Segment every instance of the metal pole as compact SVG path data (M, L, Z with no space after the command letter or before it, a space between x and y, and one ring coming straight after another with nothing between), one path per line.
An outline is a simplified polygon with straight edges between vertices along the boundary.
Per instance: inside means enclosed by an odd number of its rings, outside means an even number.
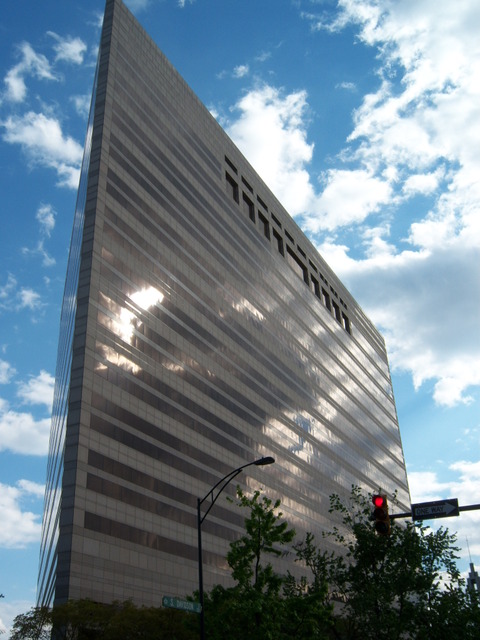
M259 466L263 466L271 464L275 462L274 457L268 456L246 464L232 471L219 480L202 499L197 498L197 524L198 546L198 568L199 584L200 618L200 639L205 640L205 633L204 600L203 577L202 539L201 534L201 526L203 522L219 496L226 486L245 468L252 465ZM203 516L201 514L201 506L208 497L211 497L211 502ZM215 489L218 492L215 494Z
M198 566L199 588L200 617L200 636L201 640L205 640L204 615L204 601L203 578L203 569L202 546L202 541L201 526L202 522L200 509L202 500L197 497L197 518L198 540Z

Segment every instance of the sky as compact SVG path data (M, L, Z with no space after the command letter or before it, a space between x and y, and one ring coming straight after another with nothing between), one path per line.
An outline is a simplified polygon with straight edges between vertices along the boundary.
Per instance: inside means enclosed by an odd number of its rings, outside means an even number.
M131 0L127 5L298 223L385 337L413 503L456 497L461 505L480 504L480 39L480 5L477 0ZM19 0L3 4L0 22L0 460L0 590L0 630L8 630L15 615L28 610L35 601L43 497L61 303L82 153L104 6L103 0L83 0L79 2ZM470 557L480 569L480 511L468 511L458 517L430 522L457 532L461 558L459 568L466 572Z

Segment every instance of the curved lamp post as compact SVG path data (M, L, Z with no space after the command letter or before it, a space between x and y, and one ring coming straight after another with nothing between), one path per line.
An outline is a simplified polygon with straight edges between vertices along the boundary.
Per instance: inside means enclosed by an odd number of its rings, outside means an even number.
M227 485L245 468L253 465L258 466L262 466L274 463L275 459L271 456L267 456L246 464L232 471L219 480L202 499L197 498L197 520L198 542L198 564L199 582L200 616L200 634L201 640L205 640L204 617L203 571L201 526L219 496ZM211 501L203 516L201 513L201 506L209 497Z

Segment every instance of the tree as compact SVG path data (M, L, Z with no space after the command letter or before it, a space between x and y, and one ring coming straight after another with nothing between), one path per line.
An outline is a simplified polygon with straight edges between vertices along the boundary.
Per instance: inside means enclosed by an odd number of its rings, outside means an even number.
M50 611L48 607L34 607L26 613L17 615L14 620L12 630L10 636L10 640L50 640L52 627Z
M79 600L70 600L62 604L56 605L51 612L52 624L55 631L54 636L55 640L91 640L102 637L111 620L115 615L115 605L106 605L95 602L89 599L81 599Z
M270 562L263 562L266 556L279 557L288 553L290 549L289 545L295 537L295 530L288 527L288 523L282 519L283 513L277 511L280 505L280 500L274 502L265 495L261 497L260 491L255 491L252 497L248 498L238 486L237 491L238 505L249 510L249 515L244 519L245 533L241 538L230 545L230 549L227 555L227 561L232 570L232 575L242 589L252 588L259 592L270 594L278 594L283 577L276 575Z
M317 546L313 534L308 533L303 541L295 542L295 531L282 516L279 499L274 502L257 491L250 498L237 488L237 505L247 510L244 535L230 545L227 558L235 585L229 588L217 585L205 597L205 625L209 640L380 640L473 640L479 638L480 610L477 593L468 592L456 566L455 536L443 528L433 531L421 525L392 521L390 536L377 536L372 523L370 496L354 485L347 501L334 494L330 499L330 512L338 517L339 524L323 536L336 544L339 553L327 552ZM131 602L102 605L85 599L56 606L51 612L46 608L36 608L15 618L11 640L48 640L53 624L56 640L117 640L192 640L198 636L198 623L194 615L185 612L159 608L136 607ZM289 553L303 569L282 576L275 571L272 560Z
M244 535L231 544L226 558L237 585L228 589L218 585L205 597L207 637L211 640L281 640L285 639L310 640L317 638L326 638L325 631L329 626L331 607L325 600L327 590L325 581L318 575L316 580L310 582L304 577L297 579L290 573L283 575L276 573L271 561L276 557L296 552L293 544L295 532L283 518L283 513L279 511L280 499L274 502L258 490L249 498L237 487L237 506L247 509Z
M466 640L478 637L478 605L466 594L465 585L456 566L456 537L443 528L433 532L426 527L409 522L400 524L392 520L391 534L385 537L375 534L370 518L371 508L370 497L354 486L347 506L337 495L331 496L330 512L340 514L345 533L335 527L329 536L346 551L344 555L332 556L326 563L330 589L340 595L344 603L341 613L343 624L342 637L354 639L426 639L460 638Z
M309 576L302 576L299 581L289 571L283 594L287 597L289 632L290 637L320 638L329 637L333 627L333 610L327 578L330 565L334 557L332 553L319 550L315 544L314 534L307 533L304 541L295 545L296 561L302 564L309 572Z
M11 640L50 640L53 627L55 640L125 640L198 640L198 625L191 620L193 614L175 610L153 607L137 607L129 601L121 603L117 602L106 605L85 599L72 601L56 606L51 610L45 607L34 608L26 614L15 617Z
M274 502L256 490L252 497L247 497L238 486L237 491L237 506L249 510L245 520L245 534L231 544L227 557L236 585L228 590L218 585L205 597L205 614L206 634L209 639L224 640L247 639L276 640L280 638L279 631L282 615L279 605L279 594L284 578L276 573L269 559L288 553L295 533L282 518L283 514L277 511L281 501Z

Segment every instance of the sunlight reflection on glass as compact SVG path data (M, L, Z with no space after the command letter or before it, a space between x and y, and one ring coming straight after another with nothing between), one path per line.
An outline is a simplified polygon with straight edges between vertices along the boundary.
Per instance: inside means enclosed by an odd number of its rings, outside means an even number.
M142 368L130 359L120 353L115 349L106 345L101 344L97 342L97 352L108 362L122 369L135 375L139 373ZM107 368L104 363L99 363L95 366L97 371L105 371Z
M113 321L111 329L124 341L132 345L132 340L137 318L137 314L132 304L132 310L127 308L121 308L118 321ZM156 304L162 302L164 295L157 289L152 286L147 289L142 289L132 294L130 298L135 304L143 310L148 310Z
M145 311L162 302L164 295L153 286L133 293L126 301L126 306L122 307L101 292L99 298L103 307L109 310L109 314L99 311L98 316L98 322L121 339L124 343L133 344L134 331L143 323L138 308ZM105 361L136 375L142 368L128 357L120 352L120 346L114 347L97 342L97 351ZM96 366L96 371L106 371L106 363L99 362Z

